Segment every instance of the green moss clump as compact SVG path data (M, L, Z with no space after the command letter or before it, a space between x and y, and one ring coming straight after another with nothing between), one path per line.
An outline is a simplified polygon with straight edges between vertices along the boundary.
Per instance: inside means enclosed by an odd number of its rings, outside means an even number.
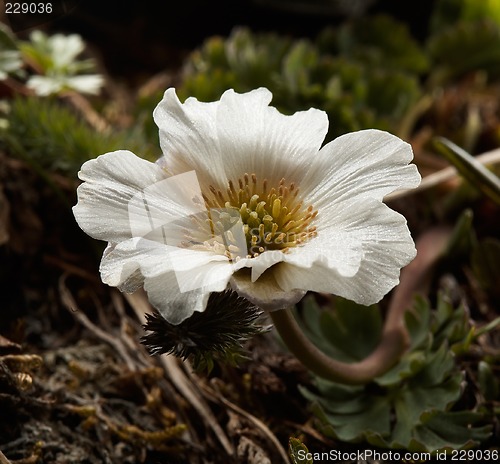
M84 162L99 155L107 152L126 148L144 157L154 158L153 149L143 137L138 129L105 133L98 132L92 128L69 108L59 101L34 97L21 97L17 96L11 101L4 121L6 123L0 133L0 146L12 156L20 157L44 171L55 171L74 176Z

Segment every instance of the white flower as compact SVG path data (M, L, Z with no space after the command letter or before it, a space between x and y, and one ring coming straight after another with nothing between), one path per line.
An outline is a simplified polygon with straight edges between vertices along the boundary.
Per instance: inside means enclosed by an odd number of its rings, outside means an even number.
M191 97L181 104L173 89L168 89L154 113L164 156L155 164L139 158L127 151L111 152L85 163L78 176L85 182L78 188L78 203L74 208L74 214L81 228L92 237L109 242L100 266L103 282L131 293L143 285L151 302L170 323L178 324L196 311L203 311L210 292L219 292L229 287L264 309L280 309L295 303L308 291L333 293L366 305L377 302L399 282L399 270L414 258L416 251L404 217L387 207L382 201L385 195L397 189L417 187L421 179L416 167L410 164L413 155L410 145L388 133L376 130L366 130L344 135L320 148L329 127L326 113L315 108L286 117L269 105L272 95L267 89L261 88L245 94L226 91L218 102L202 103Z
M30 42L21 43L21 49L26 58L35 66L42 75L31 76L28 80L27 87L31 89L39 96L46 96L59 93L68 90L73 90L81 93L98 94L104 83L104 78L97 74L82 74L94 68L93 60L81 60L77 57L84 51L85 45L81 37L76 34L64 35L59 33L49 37L41 31L35 30L30 35Z

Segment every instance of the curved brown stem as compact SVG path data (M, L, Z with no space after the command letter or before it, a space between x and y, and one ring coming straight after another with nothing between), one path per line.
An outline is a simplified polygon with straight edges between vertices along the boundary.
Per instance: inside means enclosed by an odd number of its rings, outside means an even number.
M363 384L382 374L395 364L408 345L408 336L405 328L386 330L381 342L374 352L362 361L355 363L346 363L331 358L318 349L304 334L290 310L285 309L272 312L271 316L274 324L284 342L292 353L313 373L328 380L348 384Z
M109 131L110 127L107 121L96 112L87 98L75 91L69 91L61 95L64 98L72 105L74 109L80 113L90 126L99 132L103 133Z
M428 288L429 271L446 248L451 231L444 228L435 228L423 234L417 242L417 256L401 273L400 285L396 288L387 313L380 343L371 354L361 361L354 363L346 363L331 358L316 347L305 335L290 310L286 309L270 312L274 324L284 342L292 353L313 373L328 380L346 384L364 384L383 374L396 364L409 346L409 337L404 320L404 314L410 306L415 293L424 292Z

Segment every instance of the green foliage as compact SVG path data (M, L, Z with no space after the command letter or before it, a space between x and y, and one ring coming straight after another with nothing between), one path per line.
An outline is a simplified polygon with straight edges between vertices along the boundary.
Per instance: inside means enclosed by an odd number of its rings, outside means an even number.
M459 22L464 21L470 22L476 21L491 20L500 25L500 2L496 0L437 0L430 24L432 33L436 33Z
M473 211L467 208L458 219L454 228L447 247L446 255L450 256L459 257L469 256L470 252L477 243L477 238L473 226Z
M178 91L182 99L192 95L202 101L216 100L229 87L241 93L262 86L269 88L274 94L273 104L282 112L289 113L314 107L321 108L328 113L331 123L328 139L349 131L372 127L396 131L401 118L420 96L419 74L428 67L425 56L403 26L385 17L376 17L342 29L338 35L325 31L316 42L305 40L294 40L274 34L253 34L247 29L236 29L226 41L216 38L209 39L201 48L193 53L187 63L183 85Z
M301 389L303 395L313 403L312 407L320 422L321 431L328 436L347 442L366 442L375 446L431 452L439 450L469 448L489 438L491 427L487 425L474 425L485 420L485 416L477 412L452 410L462 394L462 384L464 376L457 365L453 352L461 352L467 349L472 339L472 332L464 306L454 308L444 295L439 295L436 310L431 310L428 302L422 298L417 299L413 308L406 315L406 323L411 339L410 349L390 371L364 386L347 386L316 378L316 391ZM311 339L322 349L342 360L355 360L363 358L372 351L381 336L381 315L377 306L366 308L337 298L335 308L320 309L312 298L305 302L304 313L304 325Z
M336 302L335 311L320 311L312 298L306 298L304 302L304 310L301 316L306 326L306 331L318 346L329 355L344 362L354 362L363 359L379 344L383 320L377 306L363 307L363 324L359 324L359 305L349 300L338 298Z
M471 71L482 70L496 77L500 75L500 25L489 20L470 22L460 22L433 35L428 42L428 50L434 64L432 80L434 85L450 80Z
M471 184L498 205L500 205L500 178L493 172L477 161L474 157L452 142L442 137L438 137L432 141L434 148L455 167L460 174Z
M470 326L468 310L462 305L455 309L445 296L439 296L436 307L432 314L432 317L429 324L429 328L432 334L432 349L446 345L454 353L462 353L468 350L474 334L474 329ZM416 305L421 305L421 312L429 312L428 303L423 299L416 299Z
M278 37L273 34L265 34L258 38L248 30L244 29L237 30L230 41L226 42L225 50L227 63L230 69L234 71L236 79L240 82L246 82L254 88L257 87L260 81L264 85L271 85L273 77L273 71L279 69L281 61L292 42L285 38Z
M473 215L471 210L465 210L459 218L456 224L447 249L446 255L453 258L455 262L459 261L469 263L472 271L471 277L475 279L477 288L478 286L486 297L490 297L492 302L500 300L500 242L497 238L487 237L479 241L476 235L473 224Z
M226 89L231 88L241 92L246 91L262 86L272 88L279 75L282 60L292 43L289 39L272 34L253 34L247 29L241 28L235 30L226 41L218 37L208 39L203 46L192 54L186 65L185 78L182 86L179 90L180 98L194 96L203 101L217 100Z
M434 64L430 82L432 86L451 81L467 73L480 70L497 79L500 75L500 2L496 0L438 0L436 4L430 23L431 34L427 42L427 48L429 56Z
M318 39L318 45L322 51L343 56L365 64L370 67L390 69L400 71L405 71L409 73L421 74L427 70L429 66L428 60L423 50L411 35L406 25L388 16L365 17L342 25L337 31L330 28L322 32Z
M491 364L485 361L480 361L478 365L478 377L479 389L485 400L490 401L494 401L499 399L500 393L500 382L498 378L493 369Z
M471 261L473 272L482 288L487 292L492 295L492 298L499 302L500 294L500 241L492 238L487 238L478 244L471 253Z
M49 99L42 99L34 97L16 97L10 103L10 107L6 116L7 128L0 131L0 146L10 154L24 159L44 171L57 171L69 174L73 177L80 168L82 163L101 154L126 147L142 156L152 155L147 142L142 138L140 129L109 133L98 133L81 120L68 108L56 101Z
M292 464L314 464L312 459L301 458L300 455L306 456L308 452L308 449L299 439L291 437L289 440L289 444L288 449ZM303 452L299 454L299 451Z
M281 111L287 114L314 107L327 111L331 124L327 141L343 133L366 128L379 128L398 133L405 119L423 95L422 80L427 78L429 92L452 79L470 72L482 71L495 78L500 76L500 11L499 2L467 0L444 0L439 2L431 21L434 31L424 48L412 37L406 25L386 16L365 17L352 20L334 28L327 28L319 34L316 40L297 40L271 33L255 33L243 28L237 29L225 40L219 37L210 39L188 59L185 70L185 78L179 92L182 99L192 95L202 101L216 101L228 87L243 92L262 86L269 88L274 94L273 104Z

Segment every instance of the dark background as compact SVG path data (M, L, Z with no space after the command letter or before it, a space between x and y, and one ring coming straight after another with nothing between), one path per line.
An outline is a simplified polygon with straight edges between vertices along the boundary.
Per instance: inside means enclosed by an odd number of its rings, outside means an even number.
M19 36L26 37L32 28L42 28L52 32L78 33L92 46L96 49L105 63L107 71L116 75L125 75L132 69L140 69L144 73L160 71L172 66L178 66L189 51L202 43L205 38L214 35L227 36L236 25L245 25L256 31L273 31L297 37L313 37L325 26L335 24L344 19L347 13L340 11L325 1L317 0L309 3L303 0L201 0L168 1L148 0L133 1L102 0L61 0L52 2L53 13L43 15L7 15L6 20ZM426 35L428 19L434 0L407 1L395 0L369 0L368 13L387 13L407 23L415 37L422 38Z

